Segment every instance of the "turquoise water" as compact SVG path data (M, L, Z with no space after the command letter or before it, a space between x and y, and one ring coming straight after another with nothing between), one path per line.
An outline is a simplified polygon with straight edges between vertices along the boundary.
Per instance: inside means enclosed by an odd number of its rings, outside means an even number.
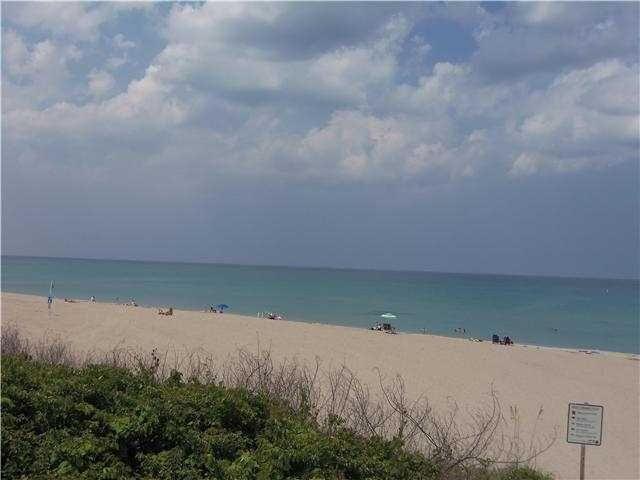
M140 305L169 306L185 309L201 310L210 304L226 303L233 313L255 315L259 311L277 311L292 320L338 324L365 328L379 320L382 313L391 312L397 315L394 325L403 332L419 332L425 329L430 333L454 336L453 328L464 327L468 336L489 339L491 334L510 335L516 342L552 346L574 347L640 353L638 280L580 279L516 276L345 270L330 269L70 259L2 256L2 291L47 296L50 280L55 280L55 296L81 298L95 295L98 301L125 301L133 296Z

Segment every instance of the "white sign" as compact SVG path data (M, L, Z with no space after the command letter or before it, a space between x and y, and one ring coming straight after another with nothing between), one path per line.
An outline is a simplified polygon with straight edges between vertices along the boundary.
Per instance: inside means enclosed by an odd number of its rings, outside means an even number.
M573 403L570 403L568 411L567 432L567 442L585 445L593 445L597 446L601 445L602 439L603 406Z

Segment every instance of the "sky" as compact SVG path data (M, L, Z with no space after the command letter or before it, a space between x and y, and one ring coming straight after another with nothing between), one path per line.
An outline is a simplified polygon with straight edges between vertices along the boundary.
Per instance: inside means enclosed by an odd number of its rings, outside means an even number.
M639 3L181 3L2 3L2 254L457 272L639 278Z

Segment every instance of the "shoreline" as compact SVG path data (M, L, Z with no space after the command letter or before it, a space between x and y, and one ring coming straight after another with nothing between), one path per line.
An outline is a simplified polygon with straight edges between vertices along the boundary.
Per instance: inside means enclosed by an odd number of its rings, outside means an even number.
M515 342L511 347L528 348L542 350L559 351L563 351L571 353L581 353L587 355L601 355L627 357L640 361L640 353L615 351L584 347L552 346L530 343L523 343ZM395 335L409 335L423 337L424 336L478 343L493 344L489 339L470 337L464 337L432 333L428 333L396 331ZM64 298L62 299L54 297L54 302L58 302L76 304L80 304L84 303L89 304L94 303L107 305L122 306L141 309L156 310L169 307L162 305L154 306L141 304L136 306L107 301L92 301L84 299L71 298L72 302L65 302ZM360 331L370 331L370 328L359 327L355 326L321 322L308 320L297 320L285 318L281 320L270 320L271 321L345 328ZM203 310L173 308L174 312L197 313L202 313L210 315L219 315L219 313L214 313ZM26 294L18 292L11 292L2 290L0 293L3 294L19 295L41 299L44 303L48 297L36 295ZM233 313L224 313L221 315L231 315L247 319L269 320L270 319L249 315Z

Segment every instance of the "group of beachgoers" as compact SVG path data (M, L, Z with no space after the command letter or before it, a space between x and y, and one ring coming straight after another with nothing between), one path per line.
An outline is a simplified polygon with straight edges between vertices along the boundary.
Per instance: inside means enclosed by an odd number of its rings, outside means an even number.
M509 336L505 336L501 339L499 335L493 333L492 338L492 344L509 345L515 344ZM463 327L458 327L453 329L453 332L459 334L466 334L466 329ZM484 340L480 339L471 337L469 340L478 342L482 342Z
M492 336L492 343L494 344L507 345L513 345L514 343L509 336L504 336L501 340L499 336L500 335L494 334Z
M379 323L379 322L369 328L371 329L370 330L383 332L384 333L395 334L397 333L395 327L394 327L389 323Z
M209 305L205 311L213 313L223 313L224 308L228 308L228 306L220 304L216 307L213 305ZM158 315L173 316L173 307L169 307L165 309L161 308L158 309ZM133 306L137 308L138 304L133 297L129 300L121 305L128 306ZM64 303L76 303L77 301L71 298L64 297ZM47 299L48 306L51 307L53 301L53 297L51 294ZM96 297L92 295L88 300L89 302L96 303ZM115 298L115 303L119 304L120 302L119 296ZM278 317L279 320L283 317Z
M264 318L272 320L285 320L284 316L278 313L272 312L258 312L257 317L260 318Z
M396 334L397 332L396 328L389 323L383 323L377 322L376 324L370 327L370 330L393 334ZM505 345L514 345L514 343L509 336L505 336L501 339L497 334L492 334L492 343L496 344ZM466 328L462 327L457 327L453 329L453 333L462 334L466 334ZM476 342L483 342L483 340L479 338L470 337L468 340ZM422 329L420 333L427 334L427 329Z
M397 333L396 328L389 323L382 323L378 322L369 328L370 330L393 334ZM492 344L509 345L515 344L509 336L505 336L501 339L499 335L493 333L492 338ZM259 312L258 317L273 320L284 320L283 316L279 314L271 312ZM221 313L225 312L222 304L218 306L209 305L205 311L211 313ZM166 309L158 309L158 315L173 316L173 306ZM466 334L466 328L462 327L457 327L453 329L453 333ZM128 302L124 303L125 306L139 306L133 297ZM75 303L75 300L68 298L64 298L65 303ZM88 302L96 302L96 296L91 296ZM49 307L53 301L52 296L48 296L48 301ZM472 338L469 340L478 341L483 341L479 339ZM116 303L119 303L119 298L116 296ZM426 333L426 329L423 329L423 333Z
M65 303L76 303L76 299L75 301L74 299L65 297L64 300ZM95 296L91 296L88 301L94 303L96 302L96 298ZM52 303L52 297L49 297L50 299L49 303Z
M224 308L228 308L228 306L221 304L217 306L211 305L210 305L203 310L207 313L220 313L220 314L224 313ZM159 309L158 314L170 316L173 315L173 309L174 308L170 307L167 309Z
M133 297L129 300L121 305L128 306L133 306L137 307L139 305ZM65 303L75 303L78 301L71 298L65 297L64 300ZM92 295L89 297L88 302L92 303L96 303L96 297ZM48 303L50 306L53 302L53 296L48 296ZM117 304L121 303L119 297L115 297L115 303Z

